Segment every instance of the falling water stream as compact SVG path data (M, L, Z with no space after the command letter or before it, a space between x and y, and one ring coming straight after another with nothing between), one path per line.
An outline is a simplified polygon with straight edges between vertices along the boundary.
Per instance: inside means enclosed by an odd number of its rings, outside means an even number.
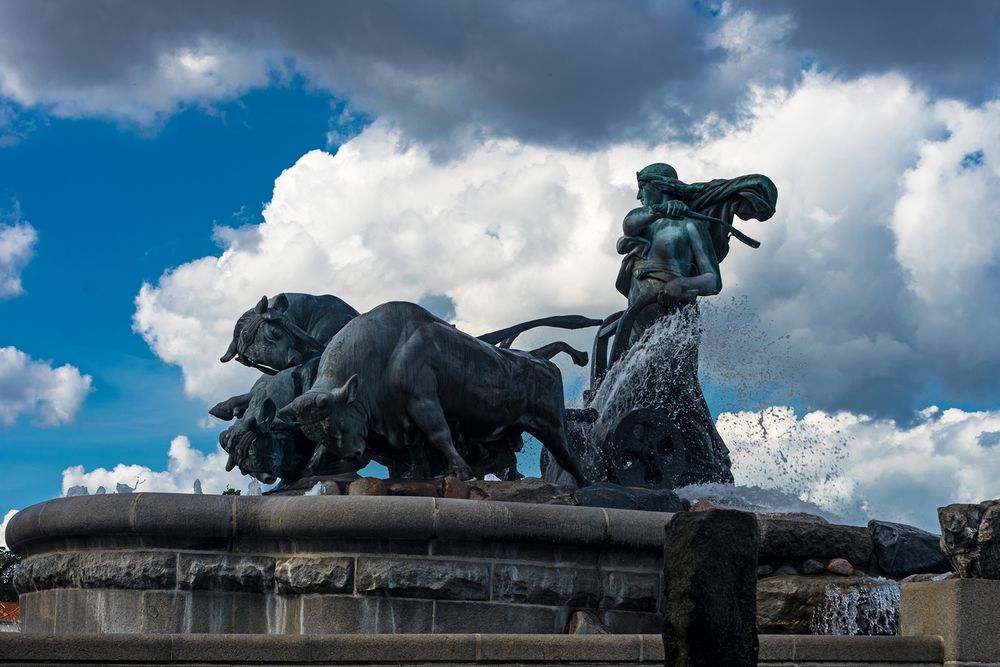
M700 304L700 315L692 309L659 320L607 373L600 386L584 406L597 411L595 424L573 424L593 450L603 433L632 407L666 407L685 380L683 358L694 347L700 355L699 375L710 387L722 389L712 394L714 409L728 414L719 423L731 451L737 485L701 484L674 489L679 496L691 502L707 498L720 505L760 513L809 513L835 523L844 522L843 515L857 516L857 509L836 492L844 487L842 468L850 445L845 435L814 432L794 416L799 393L796 389L797 363L787 336L773 337L744 299ZM884 578L858 578L827 586L811 621L814 634L895 634L898 627L899 583ZM582 455L585 465L593 466L601 453L587 450Z
M825 588L823 602L815 608L811 625L814 634L838 635L894 635L898 633L900 596L899 582L878 577L866 580L864 584L847 589L830 584Z

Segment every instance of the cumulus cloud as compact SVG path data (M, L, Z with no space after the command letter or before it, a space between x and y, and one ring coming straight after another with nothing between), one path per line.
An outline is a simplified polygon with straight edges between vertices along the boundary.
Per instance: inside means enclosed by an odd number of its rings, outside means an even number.
M82 373L74 366L67 364L57 367L46 361L35 360L15 347L0 347L0 426L11 427L21 415L28 416L35 425L46 427L54 427L72 422L76 417L86 397L92 390L92 377Z
M22 222L7 224L0 222L0 300L19 295L24 292L21 280L21 271L34 254L34 248L37 238L37 232L30 224Z
M996 91L999 50L982 46L995 43L997 7L988 1L969 2L960 12L930 1L865 3L846 11L843 3L825 2L776 4L734 0L710 3L514 1L500 3L434 2L299 2L290 7L261 2L179 0L168 5L130 2L81 3L55 0L41 13L29 3L2 3L0 17L6 35L0 42L0 91L21 105L42 107L62 116L97 115L147 124L185 107L231 99L248 90L299 74L316 86L350 99L353 107L399 124L408 138L435 144L439 152L487 135L586 148L637 138L658 140L692 131L709 113L729 120L741 116L747 91L755 84L790 84L808 67L857 75L899 70L932 89L980 101L984 91Z
M66 493L73 486L85 486L92 495L101 485L109 492L114 492L118 484L123 484L142 492L193 493L195 479L200 479L204 493L221 493L228 486L238 489L244 489L247 479L236 470L224 472L228 456L220 447L208 455L192 447L188 437L180 435L172 440L169 447L166 470L156 471L146 466L120 463L110 470L103 468L98 468L88 471L81 465L66 468L62 474L62 494Z
M996 96L1000 82L997 75L1000 53L995 37L1000 25L1000 7L992 0L967 0L958 12L933 0L884 0L875 4L858 0L823 0L803 3L796 0L749 0L726 3L729 7L751 11L763 18L788 20L792 25L780 46L784 54L800 62L849 76L895 71L904 74L938 95L962 98L979 104Z
M872 518L909 523L938 533L936 507L957 502L978 502L1000 496L1000 464L991 435L1000 431L1000 411L972 412L931 407L920 412L917 422L904 428L893 421L845 412L814 412L798 417L790 407L776 407L758 412L723 413L716 424L732 451L736 483L788 491L854 523L863 523Z
M992 345L983 343L993 339L1000 328L1000 299L997 289L1000 272L1000 241L991 224L993 200L1000 187L1000 102L994 101L976 109L956 102L941 103L935 107L935 116L945 129L941 136L921 141L917 165L904 175L902 193L893 211L892 228L896 239L895 256L902 269L913 299L909 314L916 347L936 352L921 359L948 383L980 392L995 392L1000 374L1000 358Z
M17 512L19 510L11 509L6 514L3 519L2 524L0 524L0 547L7 548L7 545L5 537L6 530L10 520Z
M686 6L647 2L634 3L628 10L603 2L470 4L461 2L299 3L293 8L250 2L197 3L183 0L165 7L136 3L103 3L84 10L73 2L57 2L57 11L39 12L24 4L4 3L0 12L6 35L0 46L0 90L21 105L41 105L62 116L97 115L147 123L189 105L229 99L295 71L327 90L349 96L360 109L389 117L422 140L463 137L485 131L553 141L568 138L595 142L628 129L648 130L664 105L685 116L702 86L702 74L724 60L725 54L696 37L712 28L712 14ZM637 63L666 61L670 67L636 67Z
M769 223L740 223L764 244L756 252L737 244L722 266L725 296L743 298L770 340L787 336L790 353L777 361L768 381L794 382L802 407L906 418L929 383L941 380L959 395L979 391L1000 374L985 372L1000 356L986 334L990 325L978 322L984 312L1000 312L1000 297L989 280L998 256L996 240L968 241L956 231L984 229L970 213L990 209L998 107L933 102L903 77L891 75L846 81L814 74L795 89L758 89L751 123L730 126L721 137L648 146L627 143L592 151L566 151L509 140L491 140L449 163L435 161L428 147L407 141L390 123L376 122L333 155L315 150L280 175L260 225L217 231L224 252L176 267L138 294L134 325L160 357L183 368L187 391L210 402L245 389L253 376L247 369L218 363L238 315L265 294L289 291L337 294L362 311L389 299L449 298L458 325L475 334L541 315L575 311L601 317L623 305L612 284L619 264L613 248L623 214L634 205L634 171L649 162L670 160L688 182L759 171L770 176L779 187L778 213ZM724 324L736 341L718 353L706 350L706 363L721 368L748 363L739 343L740 311ZM957 269L980 280L968 285L975 308L943 286L938 272ZM935 208L953 210L945 226ZM931 159L943 150L952 157Z
M138 296L134 325L161 358L184 368L187 391L210 401L224 393L243 391L252 376L247 369L217 363L217 358L226 348L237 316L264 295L287 291L337 294L362 311L391 299L451 301L461 327L480 333L538 315L578 310L603 314L619 302L611 284L617 262L614 254L615 224L606 224L631 206L630 171L634 171L637 149L623 149L620 154L554 152L509 141L492 141L458 161L437 164L424 146L404 143L398 132L379 122L333 154L311 151L277 179L273 198L264 211L264 223L253 229L219 234L227 246L221 257L207 257L169 271L156 285L145 285Z

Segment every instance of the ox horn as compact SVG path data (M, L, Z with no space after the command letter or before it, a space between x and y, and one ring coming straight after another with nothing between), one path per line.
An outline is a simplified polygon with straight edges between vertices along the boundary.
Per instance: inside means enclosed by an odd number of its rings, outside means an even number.
M220 359L221 363L225 363L233 359L237 355L238 351L238 342L235 336L229 346L226 352Z

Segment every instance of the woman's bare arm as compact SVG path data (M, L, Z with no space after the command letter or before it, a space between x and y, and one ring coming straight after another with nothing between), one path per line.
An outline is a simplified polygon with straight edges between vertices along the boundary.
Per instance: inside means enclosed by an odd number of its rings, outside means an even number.
M708 236L708 224L704 222L689 220L685 223L690 238L696 267L698 271L697 275L684 279L685 296L708 296L718 294L722 287L721 273L714 249Z
M669 200L653 206L645 206L634 209L627 214L623 222L623 231L626 236L641 236L647 227L655 221L664 217L677 218L682 218L688 207L681 200Z

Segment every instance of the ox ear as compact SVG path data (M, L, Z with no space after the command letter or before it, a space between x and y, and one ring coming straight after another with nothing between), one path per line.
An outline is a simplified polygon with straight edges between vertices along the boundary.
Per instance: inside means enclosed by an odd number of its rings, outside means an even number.
M288 299L285 293L281 293L271 300L269 309L275 313L281 315L285 313L289 305Z
M263 425L270 426L277 412L275 403L271 398L267 398L260 406L259 423Z
M339 398L345 401L345 405L350 405L356 398L359 381L358 375L354 373L348 380L337 392Z
M268 309L268 299L266 295L261 298L261 299L256 305L254 309L257 314L263 315Z

